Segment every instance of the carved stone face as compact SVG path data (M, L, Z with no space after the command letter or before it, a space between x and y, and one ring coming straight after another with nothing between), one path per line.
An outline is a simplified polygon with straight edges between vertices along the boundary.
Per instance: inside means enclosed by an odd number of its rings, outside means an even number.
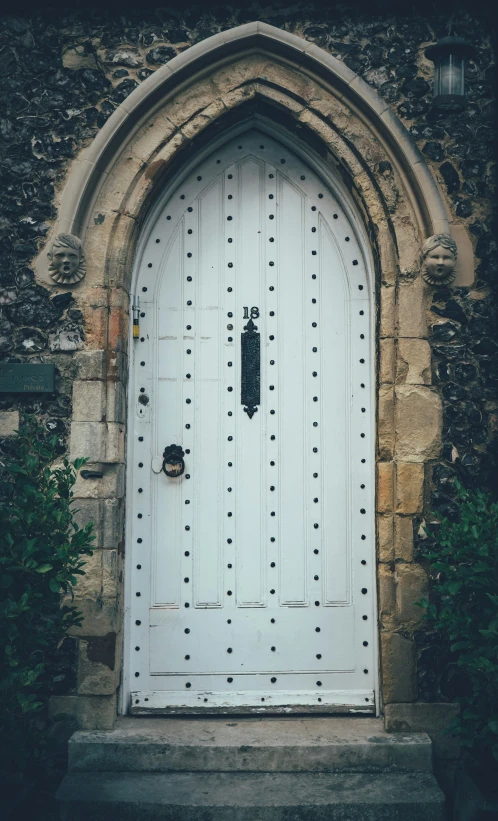
M456 258L452 250L439 245L427 253L425 257L425 269L428 275L435 281L447 281L451 279L456 263Z
M58 244L54 242L51 255L51 264L54 270L60 274L66 279L71 279L77 273L80 263L81 254L80 250Z
M57 235L54 239L50 251L48 252L49 264L49 273L54 282L63 285L68 285L78 283L85 275L86 269L86 265L84 253L81 241L77 236L62 233Z

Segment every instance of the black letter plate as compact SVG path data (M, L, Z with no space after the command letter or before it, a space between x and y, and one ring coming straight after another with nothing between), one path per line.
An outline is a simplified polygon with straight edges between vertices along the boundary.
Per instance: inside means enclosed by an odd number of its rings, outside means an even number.
M250 419L258 409L260 402L260 334L256 332L258 331L251 318L245 327L245 332L241 334L241 404L245 405L244 410L248 415Z

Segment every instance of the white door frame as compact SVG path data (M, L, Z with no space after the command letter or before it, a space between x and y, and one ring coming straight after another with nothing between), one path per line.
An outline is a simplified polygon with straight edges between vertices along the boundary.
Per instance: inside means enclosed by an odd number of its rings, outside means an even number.
M251 128L255 127L286 145L306 162L323 180L334 193L354 230L366 262L369 285L368 295L372 305L371 349L375 357L374 286L374 264L367 233L342 179L323 163L307 145L262 117L255 115L225 132L202 149L180 170L174 175L150 212L142 229L135 253L134 269L132 278L131 295L135 294L138 273L143 252L155 221L173 191L201 161L226 142ZM127 506L125 540L124 583L124 637L122 683L119 710L122 715L129 712L130 694L134 684L131 671L132 664L131 629L133 591L131 585L132 571L131 528L132 515L131 504ZM136 399L135 395L130 395L128 417L127 488L131 487L131 475L135 461L133 454L134 440L133 435ZM372 457L369 529L373 544L375 539L375 499L374 448L372 448ZM371 360L370 400L372 409L371 420L371 442L375 443L375 362ZM375 701L377 713L379 710L378 681L378 630L374 629L375 683ZM373 550L369 581L372 590L376 592L375 552ZM133 348L132 325L130 321L130 375L133 367ZM374 621L377 626L376 594L374 595ZM130 377L130 387L134 385L134 379Z

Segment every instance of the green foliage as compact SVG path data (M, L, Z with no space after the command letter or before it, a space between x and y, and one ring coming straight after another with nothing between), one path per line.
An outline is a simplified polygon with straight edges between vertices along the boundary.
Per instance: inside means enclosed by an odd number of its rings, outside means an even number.
M432 579L432 591L431 602L424 600L418 603L427 608L426 615L432 626L449 645L452 654L467 683L465 694L457 699L461 704L461 717L455 722L454 730L460 737L463 745L478 755L492 754L498 761L498 504L480 490L468 491L456 482L459 506L458 521L442 518L437 527L429 533L430 538L423 550L425 558L429 560Z
M92 525L79 530L73 518L72 499L76 473L86 460L79 459L72 465L65 459L58 467L51 467L57 458L57 438L49 436L40 424L32 417L25 415L17 435L9 441L7 455L0 457L0 650L2 661L0 680L0 766L4 769L25 769L39 753L37 726L44 726L36 719L46 706L47 696L46 679L50 660L70 629L81 624L81 615L72 603L74 587L79 576L84 574L84 556L91 555Z

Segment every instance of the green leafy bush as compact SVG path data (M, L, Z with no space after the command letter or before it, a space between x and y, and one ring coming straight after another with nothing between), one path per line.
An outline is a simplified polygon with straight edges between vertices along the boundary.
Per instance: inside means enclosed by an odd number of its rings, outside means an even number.
M479 490L469 491L456 481L459 515L455 522L442 517L437 527L428 532L430 538L423 549L423 555L429 561L432 580L431 601L422 600L419 604L426 609L426 615L435 631L449 643L450 651L466 682L465 693L457 698L461 705L461 715L455 722L453 730L460 736L462 744L479 757L498 759L498 503Z
M78 460L72 465L65 459L59 467L51 467L57 457L58 439L50 436L33 417L24 415L18 434L8 441L6 455L0 456L0 648L2 663L0 682L0 765L3 770L23 770L39 756L41 740L39 714L44 710L48 696L46 681L51 660L70 628L81 625L81 615L72 604L72 588L84 571L84 556L91 555L92 525L79 530L73 519L72 499L76 473L86 460Z

